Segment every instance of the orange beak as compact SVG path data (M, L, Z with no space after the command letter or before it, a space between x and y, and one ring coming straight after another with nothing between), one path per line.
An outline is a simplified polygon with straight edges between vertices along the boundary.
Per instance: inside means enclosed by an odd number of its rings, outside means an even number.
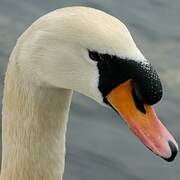
M121 116L135 134L144 144L146 146L157 155L162 157L163 158L168 161L172 161L175 157L178 151L178 146L174 138L160 121L156 115L156 114L152 106L144 104L145 113L141 112L136 106L132 95L132 88L133 90L132 81L128 80L111 91L106 97L108 101L111 105Z

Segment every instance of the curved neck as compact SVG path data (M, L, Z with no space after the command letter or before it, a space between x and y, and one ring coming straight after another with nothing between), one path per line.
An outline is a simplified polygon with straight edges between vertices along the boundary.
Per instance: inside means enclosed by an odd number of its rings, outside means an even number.
M17 70L13 70L13 66L8 68L5 81L3 104L3 111L2 140L3 148L2 153L1 180L61 180L63 175L64 169L65 145L65 137L68 115L72 92L71 90L59 89L44 87L38 87L32 84L28 84L22 77L22 75L19 75Z

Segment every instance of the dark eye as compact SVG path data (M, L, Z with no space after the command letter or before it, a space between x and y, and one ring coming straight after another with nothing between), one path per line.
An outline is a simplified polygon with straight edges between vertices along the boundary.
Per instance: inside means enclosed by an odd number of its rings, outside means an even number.
M100 60L100 56L99 53L95 51L90 51L89 49L89 55L90 59L92 59L94 61L99 61Z

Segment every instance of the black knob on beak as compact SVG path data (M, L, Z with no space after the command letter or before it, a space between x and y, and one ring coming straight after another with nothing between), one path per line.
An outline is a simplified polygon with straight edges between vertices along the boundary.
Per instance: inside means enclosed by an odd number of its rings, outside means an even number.
M135 89L138 93L140 97L138 98L142 99L143 102L149 105L152 105L158 102L159 102L162 97L162 87L161 82L157 73L150 63L143 63L141 62L137 63L136 61L135 65L133 62L133 66L131 66L133 74L133 78L134 86Z

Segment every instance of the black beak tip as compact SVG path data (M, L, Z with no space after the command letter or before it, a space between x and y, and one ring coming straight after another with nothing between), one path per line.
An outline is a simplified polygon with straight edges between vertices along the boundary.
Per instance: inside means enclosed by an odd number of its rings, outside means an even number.
M175 158L178 152L178 148L176 146L173 142L169 140L168 143L170 147L171 151L172 152L170 157L168 158L161 157L163 158L163 159L169 162L172 162Z

